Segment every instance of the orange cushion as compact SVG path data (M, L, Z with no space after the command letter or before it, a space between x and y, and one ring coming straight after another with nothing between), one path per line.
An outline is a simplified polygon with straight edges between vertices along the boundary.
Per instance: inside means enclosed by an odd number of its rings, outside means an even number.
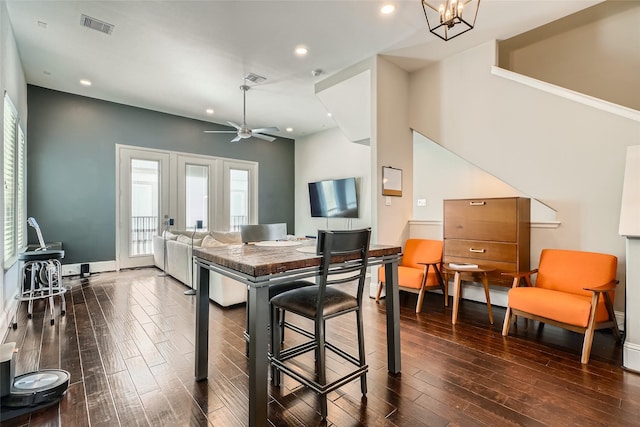
M415 268L400 266L398 268L398 283L400 287L420 289L423 277L424 268ZM438 286L438 281L434 270L431 266L428 273L426 286ZM385 271L384 266L380 266L378 271L378 275L380 283L385 283Z
M443 242L439 240L417 239L408 239L405 244L402 259L400 265L403 266L423 269L423 265L419 262L438 262L442 260Z
M520 287L509 290L508 295L508 305L512 308L560 322L582 327L587 327L591 306L591 296L586 296L565 292L534 287ZM596 313L596 322L603 322L609 319L603 296L601 295Z
M402 259L398 269L398 283L400 287L420 289L423 280L424 264L419 264L422 262L440 262L442 258L443 242L439 240L417 239L408 239L405 244ZM438 281L434 269L430 265L427 279L426 286L438 286ZM385 274L384 265L378 269L378 276L381 283L385 283Z
M535 286L539 288L562 291L585 296L591 297L592 292L583 290L583 288L604 285L616 279L617 260L615 256L606 254L568 250L544 249L541 255ZM614 299L614 292L609 295Z

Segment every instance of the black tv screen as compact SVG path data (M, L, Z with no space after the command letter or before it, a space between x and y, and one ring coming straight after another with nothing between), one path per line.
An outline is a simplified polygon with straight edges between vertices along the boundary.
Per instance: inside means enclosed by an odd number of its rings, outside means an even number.
M329 180L308 183L309 190L311 213L311 217L331 217L358 218L358 205L355 178L347 178L343 179Z

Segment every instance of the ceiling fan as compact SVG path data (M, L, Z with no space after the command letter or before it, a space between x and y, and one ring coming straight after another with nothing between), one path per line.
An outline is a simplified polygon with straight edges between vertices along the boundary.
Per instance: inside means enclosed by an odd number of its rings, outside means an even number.
M262 134L265 132L277 132L280 130L276 127L270 127L251 129L246 125L246 93L250 88L246 83L240 86L240 88L243 92L243 119L242 126L230 121L226 121L232 126L236 128L236 131L228 130L205 130L204 133L237 133L237 136L230 142L237 142L242 139L246 139L253 137L265 140L270 142L275 140L275 138L271 136Z

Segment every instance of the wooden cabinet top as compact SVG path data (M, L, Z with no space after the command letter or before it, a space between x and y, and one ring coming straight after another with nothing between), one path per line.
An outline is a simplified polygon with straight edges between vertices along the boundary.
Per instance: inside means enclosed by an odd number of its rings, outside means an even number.
M452 199L444 201L444 239L463 239L508 242L517 242L520 228L524 223L528 228L530 211L530 199L518 197L505 198Z

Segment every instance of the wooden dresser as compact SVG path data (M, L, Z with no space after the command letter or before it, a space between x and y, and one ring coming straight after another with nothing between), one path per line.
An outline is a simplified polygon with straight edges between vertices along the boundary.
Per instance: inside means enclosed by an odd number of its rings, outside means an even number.
M511 286L512 278L500 276L502 272L528 271L530 263L530 199L518 197L505 198L467 199L444 200L444 222L443 226L444 248L443 263L469 263L497 269L489 274L489 281L494 284Z

